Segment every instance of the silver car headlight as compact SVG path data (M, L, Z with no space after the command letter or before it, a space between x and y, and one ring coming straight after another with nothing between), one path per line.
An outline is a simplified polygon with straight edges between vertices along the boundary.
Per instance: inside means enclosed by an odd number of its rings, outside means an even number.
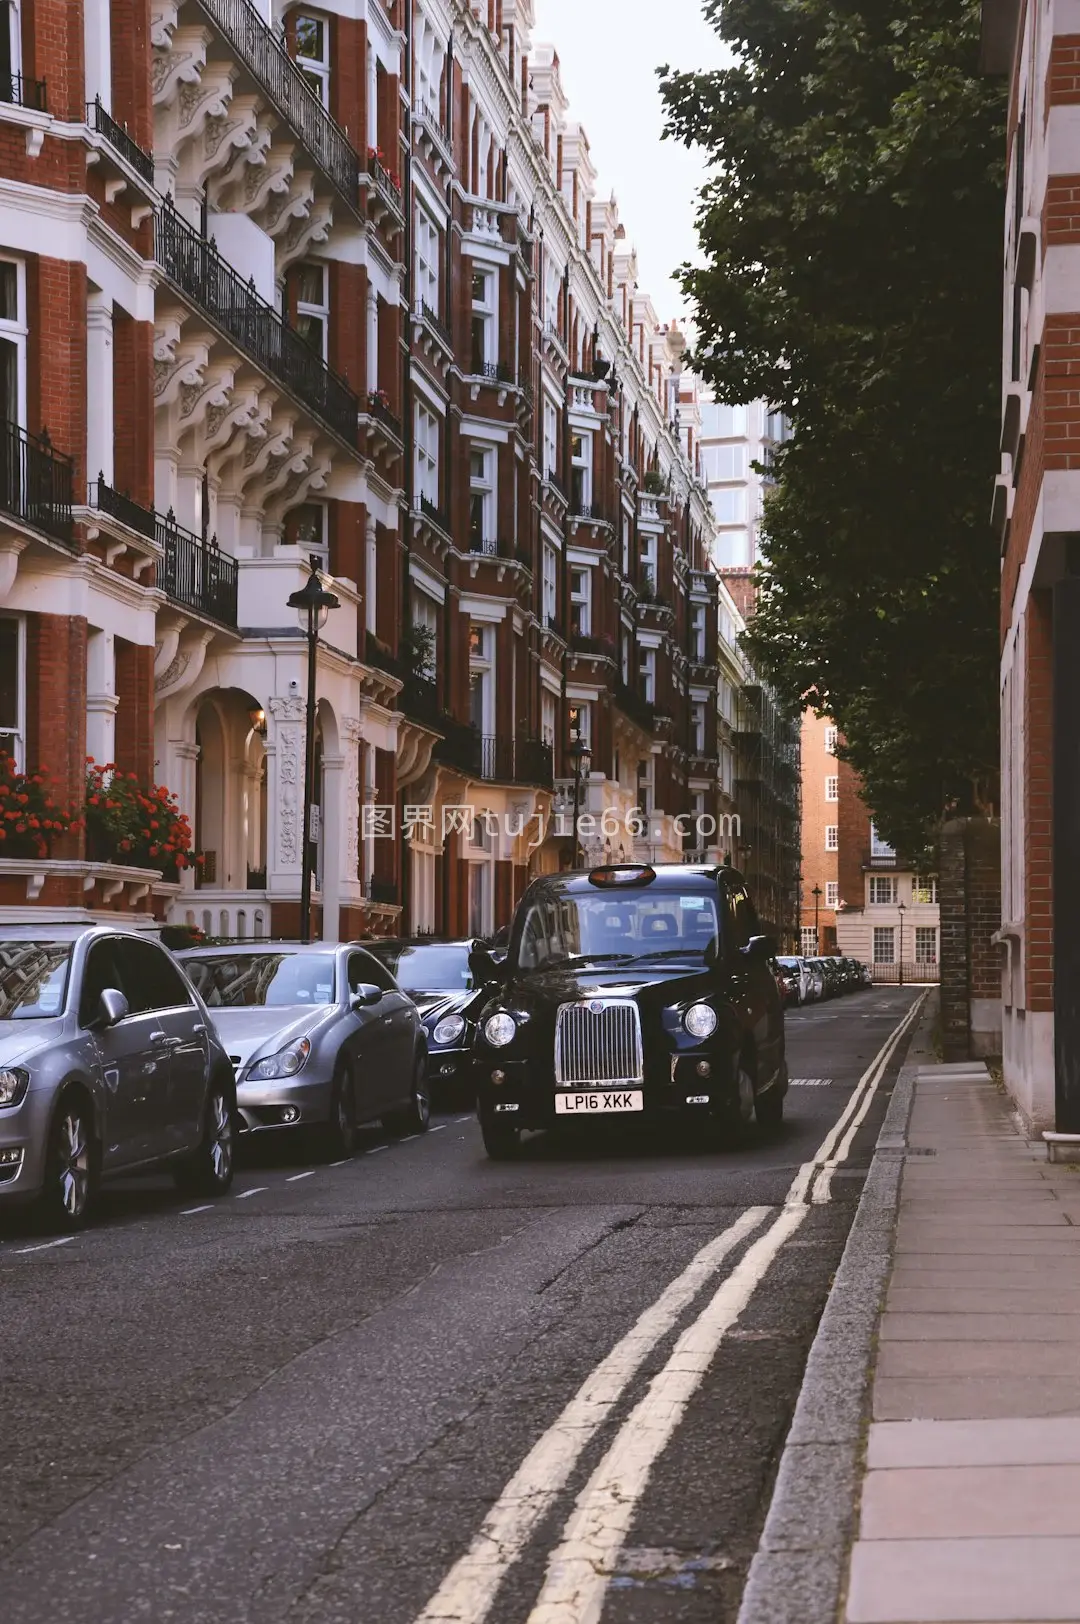
M291 1077L300 1072L311 1052L311 1043L307 1037L298 1040L279 1051L253 1063L246 1074L245 1081L266 1080L277 1080Z
M684 1024L688 1032L697 1039L706 1039L715 1031L717 1024L717 1014L711 1006L704 1004L694 1004L686 1011L684 1017Z
M443 1018L434 1027L432 1037L435 1044L440 1045L449 1045L455 1043L461 1036L465 1029L465 1020L461 1015L455 1014Z
M1 1068L0 1073L0 1108L19 1104L27 1091L29 1075L23 1068Z
M484 1036L489 1045L496 1048L504 1047L512 1041L516 1033L517 1026L513 1016L506 1012L498 1012L489 1017L484 1025Z

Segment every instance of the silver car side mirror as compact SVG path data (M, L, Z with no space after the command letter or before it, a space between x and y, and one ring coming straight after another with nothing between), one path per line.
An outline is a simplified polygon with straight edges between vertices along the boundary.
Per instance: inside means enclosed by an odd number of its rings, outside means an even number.
M354 1010L360 1010L377 1004L381 1001L383 994L382 990L377 985L369 983L360 983L352 990L352 1003Z
M100 994L93 1024L98 1029L103 1030L111 1028L123 1020L129 1014L129 1004L124 994L117 989L109 987L102 990Z

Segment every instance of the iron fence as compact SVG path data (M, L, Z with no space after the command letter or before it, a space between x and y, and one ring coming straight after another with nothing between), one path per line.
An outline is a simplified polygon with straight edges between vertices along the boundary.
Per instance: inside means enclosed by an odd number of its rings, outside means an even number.
M74 466L71 458L54 450L47 434L35 436L16 423L0 418L0 508L69 547L74 547L72 506Z
M154 510L146 508L124 493L119 492L105 481L100 473L98 480L91 485L91 502L98 510L108 514L150 540L156 539L157 516Z
M3 71L0 75L0 102L43 112L47 111L46 81L32 79L17 72Z
M103 105L99 96L87 104L87 124L97 133L103 136L126 160L135 171L150 184L154 184L154 162L152 154L146 150L130 135L125 126L121 126Z
M234 558L221 552L215 538L206 540L178 526L171 511L164 517L156 516L156 538L164 556L159 569L159 585L171 600L235 630L238 622L237 564Z

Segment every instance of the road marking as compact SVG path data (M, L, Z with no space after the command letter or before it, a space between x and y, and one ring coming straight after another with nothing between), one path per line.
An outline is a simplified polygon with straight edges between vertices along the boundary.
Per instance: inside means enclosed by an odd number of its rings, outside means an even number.
M835 1167L846 1155L888 1061L923 1001L919 998L880 1049L816 1153L796 1174L779 1215L751 1247L699 1316L680 1337L669 1360L626 1421L580 1496L549 1563L542 1592L526 1624L598 1624L606 1596L608 1577L653 1464L667 1444L728 1331L738 1320L775 1258L808 1215L812 1182L826 1162ZM596 1433L650 1351L676 1321L739 1237L758 1227L770 1209L752 1209L701 1252L587 1380L558 1420L537 1442L486 1518L465 1556L456 1563L414 1624L484 1624L501 1584L570 1475L582 1451ZM663 1325L649 1339L641 1335L646 1323ZM712 1248L721 1249L710 1265L702 1265ZM686 1276L697 1270L697 1284L691 1289Z
M465 1555L456 1563L415 1624L481 1624L493 1604L499 1586L569 1478L581 1454L659 1341L673 1329L678 1319L727 1258L768 1216L769 1207L749 1208L737 1221L701 1249L589 1376L555 1422L531 1450L486 1518Z
M673 1435L728 1330L735 1324L781 1249L806 1219L807 1206L787 1207L764 1234L754 1242L704 1310L678 1339L670 1358L621 1429L578 1500L560 1542L550 1558L543 1588L526 1624L598 1624L604 1605L609 1580L653 1464Z
M410 1134L400 1138L398 1142L402 1144L409 1142L419 1137L419 1134Z
M365 1152L366 1155L376 1154L389 1148L387 1145L381 1145L372 1148Z
M344 1159L333 1162L327 1165L331 1168L338 1168L347 1165L354 1158L344 1158Z
M237 1194L236 1199L246 1199L260 1193L264 1193L270 1187L254 1187Z
M183 1209L179 1215L184 1216L193 1215L212 1210L212 1204L205 1204L189 1209Z
M446 1127L446 1124L438 1124L430 1127L430 1132L434 1132L441 1131Z
M470 1113L459 1117L454 1120L458 1124L474 1120L473 1114Z
M876 1074L853 1112L834 1155L825 1160L813 1192L813 1204L824 1204L830 1200L832 1179L835 1169L847 1159L856 1134L867 1114L878 1086L901 1039L913 1024L927 995L923 993L888 1039L880 1052Z
M789 1086L794 1087L827 1086L831 1086L833 1080L830 1078L793 1078L789 1080Z
M294 1175L288 1176L285 1182L294 1182L314 1176L314 1170L310 1170Z
M48 1242L39 1244L24 1248L17 1249L14 1255L25 1255L50 1249L54 1249L71 1243L77 1238L73 1236L68 1236Z

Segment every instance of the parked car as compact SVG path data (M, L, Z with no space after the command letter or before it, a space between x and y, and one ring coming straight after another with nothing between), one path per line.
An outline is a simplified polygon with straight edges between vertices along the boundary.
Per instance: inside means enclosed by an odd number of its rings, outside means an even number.
M236 1120L233 1070L202 1001L168 953L148 936L101 927L42 925L0 927L0 1206L37 1199L56 1228L75 1231L87 1221L102 1177L161 1164L170 1168L180 1187L208 1195L224 1194L232 1181Z
M847 994L861 990L862 984L857 962L852 958L844 956L839 959L843 989Z
M370 951L380 959L417 1006L427 1039L429 1081L450 1091L457 1082L475 1034L474 1008L482 998L470 968L469 957L478 942L474 939L447 942L419 939L391 939L370 943Z
M238 946L197 948L178 955L206 1005L236 1069L238 1108L244 1131L312 1130L325 1157L344 1158L354 1153L357 1126L379 1119L393 1132L425 1132L430 1118L425 1036L416 1007L380 960L357 944L251 943Z
M873 986L873 976L871 968L868 964L859 961L858 966L861 984L864 988Z
M810 957L803 960L806 967L810 1002L821 1002L827 995L826 975L822 959L815 957Z
M801 1003L801 980L798 968L790 959L777 957L770 962L781 994L782 1002L785 1008Z
M528 888L516 911L505 964L481 948L472 954L473 969L489 990L477 1016L478 1033L470 1060L485 1148L494 1159L514 1155L522 1130L636 1117L674 1119L697 1125L780 1124L787 1085L782 1000L770 966L774 945L761 931L744 882L731 868L623 864L539 878Z
M820 969L823 979L823 996L827 999L839 996L843 989L842 978L837 961L832 957L824 956L815 961Z
M808 1002L811 996L811 977L808 962L799 956L781 956L778 961L785 973L793 992L792 1002L802 1005Z

